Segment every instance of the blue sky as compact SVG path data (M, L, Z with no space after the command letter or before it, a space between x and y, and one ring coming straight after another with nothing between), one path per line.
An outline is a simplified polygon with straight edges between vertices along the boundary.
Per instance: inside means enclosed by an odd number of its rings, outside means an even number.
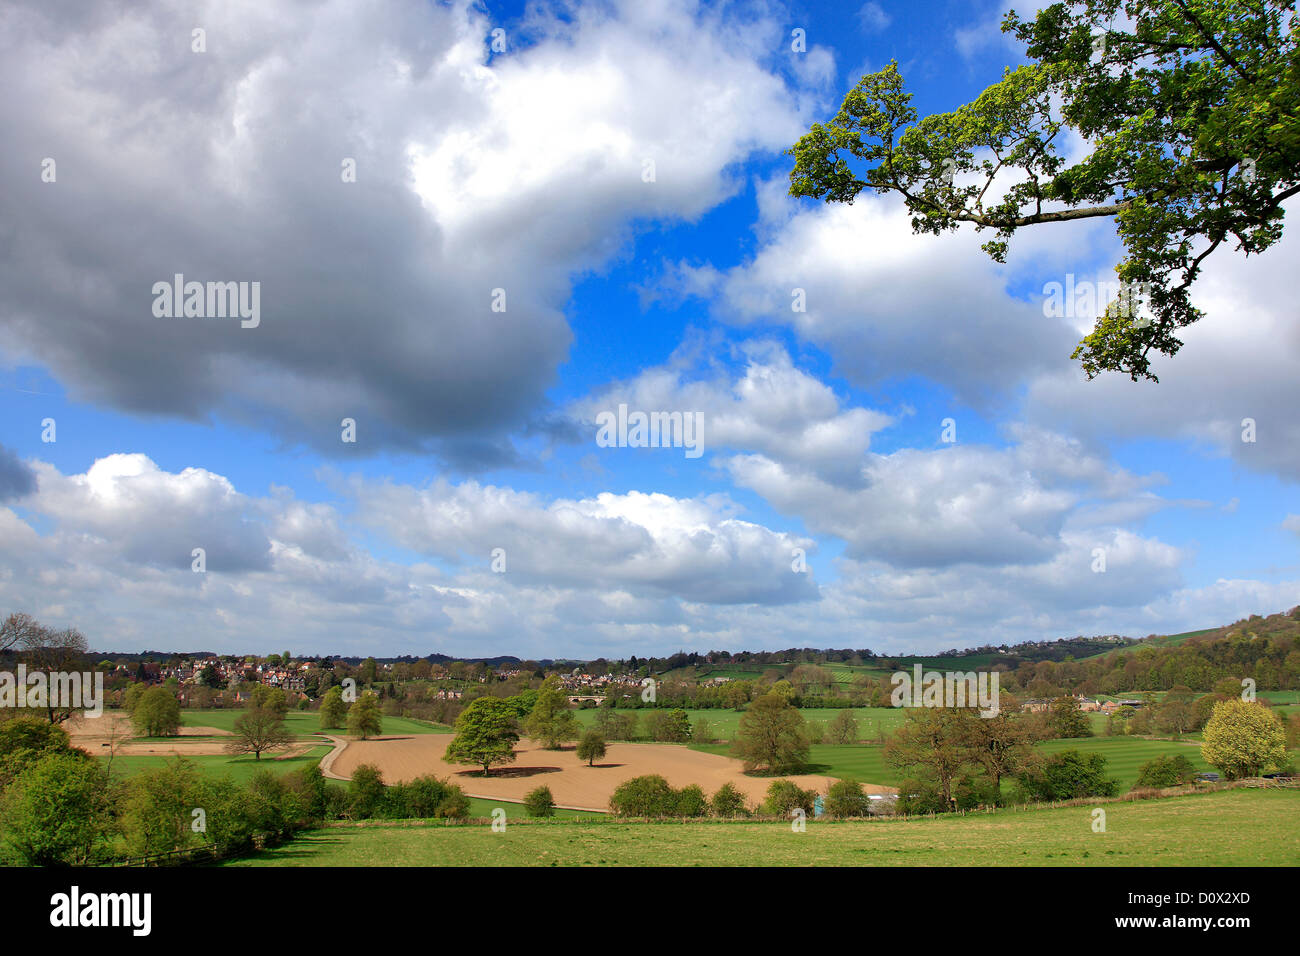
M1286 277L1293 239L1248 262L1220 251L1197 290L1208 316L1153 385L1110 376L1087 383L1068 355L1092 317L1050 318L1042 307L1046 282L1108 281L1120 251L1110 222L1075 223L1017 236L1005 267L987 260L974 233L916 237L889 196L833 207L787 197L788 147L811 122L827 118L859 74L897 60L920 113L957 108L1019 61L994 5L881 3L829 4L390 5L381 13L338 2L266 11L254 4L211 4L185 17L148 4L72 17L20 3L6 13L5 126L17 132L0 162L10 220L0 235L0 607L85 631L93 647L549 657L823 645L918 651L1084 634L1176 632L1294 606L1300 578L1300 427L1293 414L1300 349ZM180 272L197 281L260 282L261 323L154 316L151 284ZM703 454L672 447L600 447L597 417L618 407L701 416ZM357 442L341 441L343 417L356 420Z

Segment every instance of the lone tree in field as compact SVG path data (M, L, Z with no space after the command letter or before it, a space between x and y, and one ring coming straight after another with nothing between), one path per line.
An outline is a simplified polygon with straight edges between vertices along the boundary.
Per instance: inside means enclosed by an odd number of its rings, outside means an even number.
M1300 72L1296 68L1300 26L1292 5L1274 0L1069 0L1048 5L1027 22L1011 11L1001 28L1024 44L1031 63L1011 70L965 107L919 119L895 62L859 80L829 123L815 124L789 151L795 158L789 193L849 204L864 190L901 195L917 233L939 234L967 223L997 233L983 248L997 261L1004 262L1010 237L1024 227L1092 218L1113 218L1127 256L1115 267L1121 285L1142 291L1149 317L1122 300L1111 304L1073 353L1090 378L1108 370L1153 380L1148 353L1175 354L1182 343L1175 333L1203 317L1188 296L1206 258L1227 241L1247 255L1264 251L1282 238L1284 200L1300 192ZM1078 133L1092 150L1070 166L1062 154L1062 132Z
M1257 776L1263 772L1282 768L1287 762L1285 731L1278 717L1259 703L1234 699L1216 704L1203 732L1202 757L1210 764L1219 769L1228 780Z
M576 717L570 708L567 696L559 685L557 677L547 679L538 693L536 702L525 722L525 731L530 738L539 741L549 750L559 749L564 742L577 738L580 730Z
M329 689L321 701L319 712L320 728L324 730L346 727L347 711L347 706L343 700L341 687L336 686Z
M132 721L138 733L147 737L172 736L177 734L181 724L181 716L179 703L174 695L164 687L158 686L144 691L132 711Z
M810 748L803 718L782 694L770 693L756 698L741 716L733 753L744 762L746 772L764 768L768 773L782 773L801 768L807 761Z
M492 766L514 762L516 758L513 747L520 737L514 710L507 702L499 698L482 697L472 701L455 720L456 736L447 748L443 759L450 763L482 766L484 776L488 776Z
M283 713L270 706L254 706L245 711L235 721L233 726L234 736L225 745L225 752L232 754L253 753L257 760L263 752L287 748L293 742L293 736L287 728Z
M858 722L850 709L845 708L840 710L827 726L826 735L828 742L836 744L852 744L857 741L859 732Z
M378 697L373 691L365 691L349 709L347 717L348 734L365 739L369 736L382 733L382 715Z
M605 739L598 731L586 731L579 740L576 751L577 757L588 761L589 766L594 766L594 759L604 759L607 751Z

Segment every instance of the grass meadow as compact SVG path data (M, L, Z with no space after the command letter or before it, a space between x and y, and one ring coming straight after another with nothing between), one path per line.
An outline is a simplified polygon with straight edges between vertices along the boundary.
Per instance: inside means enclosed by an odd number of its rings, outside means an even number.
M186 727L209 727L233 733L234 722L244 711L232 708L199 710L187 709L182 711L182 725ZM415 734L446 733L451 731L450 727L410 718L384 716L382 732L386 734ZM291 732L299 736L309 736L321 731L319 713L312 711L295 711L286 714L286 725ZM333 729L325 732L339 736L346 736L346 729Z
M503 832L494 832L484 821L450 826L386 824L316 829L278 848L226 864L232 866L654 866L986 866L1294 866L1300 859L1300 791L1238 789L1154 800L1106 803L1106 831L1093 832L1092 808L1087 805L917 819L839 822L810 820L802 834L782 822L642 822L565 820L508 824Z
M332 748L327 744L312 748L302 755L280 759L273 754L265 755L259 760L249 756L207 755L188 756L184 758L198 767L201 773L215 777L228 776L237 783L246 783L258 770L268 770L281 774L318 763ZM124 755L120 754L110 759L113 776L128 777L145 770L157 769L173 758L171 755L159 754ZM106 763L110 758L101 757Z

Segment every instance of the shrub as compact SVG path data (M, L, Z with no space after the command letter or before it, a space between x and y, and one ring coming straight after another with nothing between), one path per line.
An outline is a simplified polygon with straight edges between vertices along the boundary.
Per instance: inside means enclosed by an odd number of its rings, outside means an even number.
M832 784L828 791L823 810L833 817L858 817L870 815L871 810L871 802L861 783L851 779L845 779Z
M794 809L802 809L807 814L812 815L815 801L817 795L815 791L802 789L789 780L776 780L769 786L766 799L762 808L766 815L787 817Z
M269 770L262 770L255 773L248 787L248 812L255 833L272 840L291 835L300 816L300 808L294 792L280 776Z
M727 783L721 786L712 798L710 808L714 816L721 817L731 817L748 815L744 795L731 784Z
M286 783L293 789L298 800L302 823L307 824L315 823L330 818L331 812L330 788L318 764L311 764L286 776Z
M0 722L0 792L24 770L46 756L53 754L62 754L80 757L84 753L71 747L69 735L59 726L43 719L23 716Z
M80 754L50 753L26 768L7 789L0 803L0 845L6 858L22 865L84 865L104 858L113 825L113 815L109 800L108 773L99 762Z
M650 817L675 815L676 809L676 793L662 775L643 775L626 781L617 787L610 800L611 811L617 816L630 817Z
M368 819L381 815L385 807L386 797L381 771L373 765L361 764L353 771L349 785L350 803L350 814L355 819Z
M462 818L468 816L469 802L459 787L432 775L424 775L413 780L402 788L407 816L414 818Z
M692 784L678 791L676 795L676 815L683 817L701 817L707 815L709 807L708 799L700 786Z
M1020 781L1026 792L1034 800L1066 800L1094 796L1113 796L1118 790L1118 783L1105 777L1105 757L1095 753L1083 754L1076 750L1066 750L1046 760L1036 772L1021 776Z
M542 786L527 793L523 801L525 809L529 817L552 817L555 813L555 806L552 794L548 787Z
M1196 776L1195 768L1183 754L1158 757L1141 765L1135 788L1163 788L1179 786L1191 782Z

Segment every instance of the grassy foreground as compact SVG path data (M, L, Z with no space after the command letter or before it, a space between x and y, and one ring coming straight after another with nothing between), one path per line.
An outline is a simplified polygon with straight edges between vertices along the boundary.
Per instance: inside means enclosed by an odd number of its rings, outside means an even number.
M246 784L258 770L268 770L281 775L317 763L330 751L331 747L327 744L311 748L300 756L280 758L277 754L266 754L259 760L251 756L206 755L186 756L185 760L196 766L203 775L216 778L228 776L237 783ZM111 764L112 774L125 779L145 770L158 769L174 758L171 754L139 754L125 755L119 754L112 758ZM100 757L101 761L108 762L108 758Z
M1106 803L1106 833L1093 832L1092 807L1085 806L926 819L808 823L805 833L795 833L785 823L679 822L670 823L567 821L526 824L511 823L499 834L483 823L454 826L385 825L314 830L288 844L226 865L241 866L530 866L584 865L765 866L973 866L996 865L1037 866L1294 866L1300 863L1300 791L1239 789L1156 800Z

